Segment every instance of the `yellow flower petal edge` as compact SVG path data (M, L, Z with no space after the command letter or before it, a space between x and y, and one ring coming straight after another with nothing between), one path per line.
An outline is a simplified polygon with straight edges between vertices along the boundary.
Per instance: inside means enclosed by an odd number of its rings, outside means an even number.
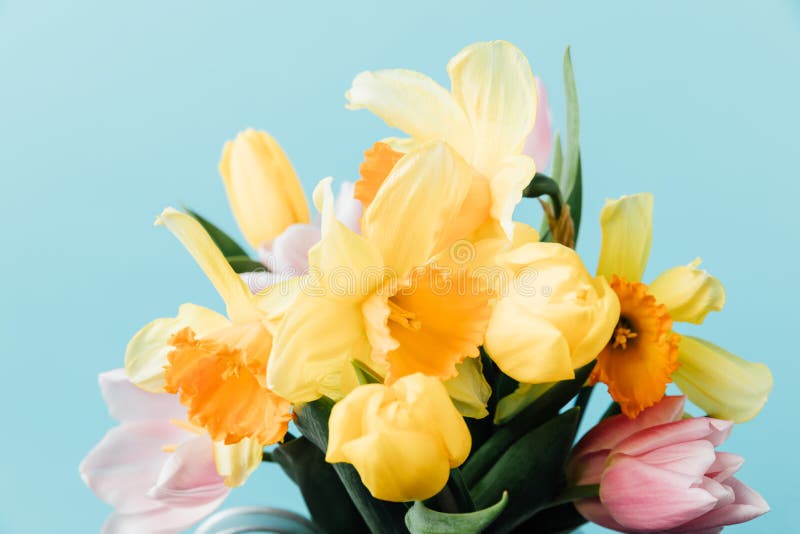
M680 366L672 376L673 380L692 402L707 412L710 416L734 421L738 423L748 421L758 414L766 402L773 385L773 377L768 367L761 363L754 363L743 359L710 342L692 336L682 336L679 348L679 358Z
M199 222L189 215L168 206L156 220L157 225L162 224L174 234L192 256L212 283L226 304L228 317L234 321L256 317L258 313L253 303L250 292L243 280L232 269L222 253Z
M616 200L607 200L600 217L602 232L601 250L597 274L610 279L614 274L628 282L640 282L644 273L650 252L652 237L653 196L649 193L640 193L634 195L624 196Z
M664 272L655 279L649 286L650 293L655 296L656 300L665 305L670 315L674 321L687 322L701 325L708 313L721 310L724 306L726 295L721 282L706 271L698 268L702 260L698 258L687 265L675 267Z
M225 143L219 167L233 213L242 232L252 247L256 249L282 232L292 224L309 222L309 210L301 184L288 158L275 139L265 132L248 129L238 134L235 139Z
M251 473L257 469L262 461L264 446L256 440L245 438L237 443L228 445L220 441L214 442L214 454L216 466L218 473L225 478L225 484L231 487L237 487L243 485Z
M438 493L447 482L450 469L459 466L467 459L471 446L471 437L465 422L452 403L445 387L438 379L417 373L398 379L393 385L374 384L359 386L333 407L329 421L329 440L326 460L331 463L344 462L352 464L373 496L379 499L394 501L424 500Z
M132 383L145 390L154 393L164 393L164 367L168 362L167 355L173 348L167 343L173 335L190 325L200 336L224 326L230 323L225 317L207 308L188 303L181 306L176 317L156 319L145 326L136 333L127 345L125 357L125 371Z

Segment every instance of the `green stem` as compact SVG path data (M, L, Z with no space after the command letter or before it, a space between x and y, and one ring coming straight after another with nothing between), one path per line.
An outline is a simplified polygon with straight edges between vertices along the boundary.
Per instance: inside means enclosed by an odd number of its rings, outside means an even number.
M556 220L560 217L562 208L564 201L562 194L557 182L551 178L541 173L536 173L534 177L527 187L523 191L523 197L528 198L537 198L544 195L548 196L551 200L553 204L554 213Z
M262 454L262 462L273 462L275 461L271 452L265 451Z

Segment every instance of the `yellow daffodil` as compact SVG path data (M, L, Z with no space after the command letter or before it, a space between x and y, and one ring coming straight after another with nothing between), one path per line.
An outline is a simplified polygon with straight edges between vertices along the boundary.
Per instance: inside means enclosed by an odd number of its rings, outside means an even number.
M534 78L526 57L518 48L505 41L479 42L464 48L447 64L451 85L450 92L427 76L410 70L396 69L363 72L356 77L346 95L349 109L369 109L389 125L401 129L411 137L403 139L387 139L367 154L366 170L377 169L376 173L362 172L363 183L356 195L367 204L387 173L383 170L411 148L431 140L443 140L451 146L488 181L490 193L490 214L510 234L512 226L511 216L524 188L534 176L536 166L531 158L522 154L523 144L534 126L537 102Z
M700 258L688 264L670 269L658 276L649 286L641 282L651 247L653 196L645 193L608 201L601 212L602 244L597 274L608 279L620 302L620 317L613 334L600 355L590 380L606 383L612 396L620 405L626 415L633 417L662 398L667 384L672 378L692 401L712 416L742 422L754 417L765 403L772 386L772 376L766 365L747 362L706 341L676 334L672 330L674 321L701 324L709 312L721 310L726 299L722 284L715 278L699 268Z
M399 379L390 386L375 384L359 386L334 406L329 421L329 439L326 460L331 463L342 462L352 463L364 484L375 498L397 502L427 499L439 492L446 484L451 469L460 466L466 459L471 449L471 435L463 419L453 405L444 386L438 379L415 373Z
M291 402L306 402L324 395L340 398L357 384L349 361L357 359L384 375L389 383L403 376L419 372L445 380L457 375L456 365L469 357L477 357L489 313L487 292L468 284L465 292L452 282L455 273L429 260L448 246L447 237L470 191L475 171L444 142L429 142L409 152L397 162L365 212L362 222L363 236L353 232L335 219L329 178L316 188L313 198L322 215L322 239L309 253L310 270L299 282L303 288L277 328L268 371L268 386Z
M301 184L288 158L278 143L266 132L249 129L238 134L235 139L225 144L219 167L234 216L243 234L252 247L256 249L275 238L291 225L309 222L309 210Z
M575 251L560 244L536 242L536 232L515 230L515 234L527 235L526 239L518 239L515 248L497 258L508 270L511 285L501 289L500 297L494 305L485 340L485 348L492 359L503 372L523 384L537 384L574 378L574 370L591 362L609 339L619 315L619 301L603 277L592 277Z
M182 306L177 317L153 321L134 336L126 351L126 370L132 382L149 391L176 393L187 410L190 423L206 430L213 440L229 445L249 440L259 447L280 441L286 432L291 415L289 402L269 390L265 384L268 358L272 342L272 329L279 315L289 301L289 297L279 293L292 285L276 286L263 295L253 296L199 223L188 215L167 207L156 222L165 225L183 244L201 267L225 302L227 309L227 318L208 309L188 304ZM226 475L235 478L251 457L251 447L244 446L233 450L225 465Z

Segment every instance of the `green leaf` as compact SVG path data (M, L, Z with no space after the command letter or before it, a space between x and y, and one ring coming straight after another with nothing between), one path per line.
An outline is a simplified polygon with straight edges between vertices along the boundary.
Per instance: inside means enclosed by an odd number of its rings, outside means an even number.
M251 259L246 256L226 256L226 259L235 272L239 273L256 271L259 272L266 272L267 270L265 266L259 262Z
M360 385L377 383L382 384L383 380L378 373L362 362L354 358L351 362Z
M473 497L478 508L484 508L495 502L505 490L509 492L509 503L490 532L501 533L510 532L531 517L551 500L558 489L562 479L566 459L577 431L580 409L574 408L550 420L526 434L510 447L472 489Z
M578 153L578 159L575 179L572 190L567 197L567 203L570 207L570 214L573 220L574 228L574 236L576 243L578 237L580 226L582 210L582 167L580 155Z
M550 382L552 383L532 384L519 384L516 390L499 401L495 412L494 419L495 424L501 425L506 423L518 413L541 397L549 390L559 382Z
M578 512L573 503L568 503L542 510L518 526L518 531L530 534L559 534L572 532L579 527L588 521Z
M355 532L368 532L367 527L346 492L332 465L326 462L324 455L320 449L305 437L301 437L282 444L272 451L272 459L280 465L286 473L299 487L314 521L326 531L333 534Z
M575 379L556 382L542 392L525 407L521 409L502 426L476 451L471 456L461 470L466 483L472 488L499 459L509 447L529 431L533 429L557 415L563 406L576 396L585 382L594 366L593 362L575 371Z
M198 221L209 234L214 242L222 252L225 257L233 257L240 256L247 257L248 253L232 238L218 227L196 212L188 208L185 208L186 212Z
M569 197L573 189L577 175L578 168L580 125L577 89L571 58L570 49L568 46L564 54L563 67L563 77L566 106L566 137L564 161L559 182L565 195Z
M560 134L556 130L554 138L554 144L551 169L551 177L560 185L562 171L563 157ZM552 242L552 235L550 231L549 224L546 215L543 215L540 225L540 240L543 242Z
M351 465L344 463L337 463L332 465L349 496L363 518L371 532L406 534L406 530L403 525L406 508L403 504L379 500L372 497L368 490L363 484L357 472ZM322 451L326 451L328 439L328 421L334 402L325 396L315 401L297 407L295 411L297 417L296 423L304 435Z
M474 512L458 514L451 514L439 512L429 509L422 502L417 501L405 516L405 523L411 534L477 534L484 531L504 510L508 501L508 493L504 491L499 501L488 507Z

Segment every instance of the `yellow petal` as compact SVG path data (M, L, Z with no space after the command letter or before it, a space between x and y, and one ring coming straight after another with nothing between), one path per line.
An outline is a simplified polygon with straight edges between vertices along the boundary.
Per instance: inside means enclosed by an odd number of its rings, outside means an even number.
M766 402L773 385L773 379L769 368L761 363L752 363L728 352L720 347L702 339L682 335L679 350L680 367L672 376L673 380L692 402L707 412L711 416L741 422L749 420L756 416Z
M233 213L242 232L252 247L256 249L282 232L290 225L309 222L309 211L302 187L290 162L278 143L266 132L249 129L238 134L234 140L226 143L219 166Z
M457 376L444 382L446 388L451 399L461 415L465 417L480 419L488 415L487 403L491 394L491 389L483 374L480 358L468 358L456 366L458 372Z
M383 277L383 263L378 249L365 239L348 228L336 219L334 201L331 185L331 177L322 180L314 190L314 202L321 214L321 240L309 251L310 275L329 296L352 301L363 301Z
M251 295L246 285L239 276L230 266L223 255L204 228L191 216L169 207L162 212L155 224L163 224L176 236L195 260L215 287L227 306L228 315L232 320L247 319L254 317L256 313L251 299Z
M507 158L498 167L496 172L490 180L491 196L492 196L490 213L492 217L499 221L509 237L514 232L514 224L511 219L515 208L521 199L524 188L530 183L535 174L535 163L530 157L522 155Z
M540 238L539 232L534 228L522 222L514 222L514 230L511 237L512 241L512 247L517 248L525 244L539 242Z
M473 129L476 141L475 157L469 161L481 172L490 177L494 176L508 156L519 154L527 137L534 125L537 99L534 78L526 57L517 47L505 41L494 41L473 44L463 49L448 64L447 69L451 79L453 97L464 110Z
M386 144L395 151L406 153L418 148L426 141L418 139L412 138L389 137L381 140L381 142Z
M666 271L657 277L649 287L650 293L655 296L656 300L665 305L673 320L697 324L701 324L709 312L722 310L725 302L725 291L720 281L704 270L698 269L701 261L699 257L688 265L675 267Z
M214 442L214 456L218 473L225 478L225 485L232 487L242 486L249 476L261 464L264 446L257 441L249 438L245 438L234 444L226 444L221 441Z
M413 268L423 266L434 254L443 236L457 218L463 204L473 185L473 170L446 143L432 142L404 156L395 166L365 212L362 224L365 237L379 249L385 265L390 266L397 277L403 277Z
M172 349L168 344L168 340L176 333L186 327L190 327L200 335L202 335L230 324L225 317L207 308L188 303L181 306L176 317L156 319L138 331L127 345L125 357L125 369L129 379L140 388L153 393L163 393L165 384L164 373L164 366L168 364L167 355Z
M624 196L617 200L607 200L601 212L602 241L597 273L609 279L613 274L629 282L640 282L643 276L649 255L652 237L653 196L649 193L641 193L636 195Z
M356 359L369 363L370 348L366 335L360 302L350 303L339 299L316 295L310 292L302 292L297 298L277 328L269 361L267 379L268 387L277 394L293 403L313 401L323 395L334 396L342 389L342 372L350 366L350 361Z
M458 106L449 92L427 76L414 71L399 69L384 70L363 72L356 76L350 89L346 94L349 109L367 109L381 118L390 126L398 128L408 134L417 141L445 140L461 153L468 156L472 153L473 147L472 131L464 111Z

